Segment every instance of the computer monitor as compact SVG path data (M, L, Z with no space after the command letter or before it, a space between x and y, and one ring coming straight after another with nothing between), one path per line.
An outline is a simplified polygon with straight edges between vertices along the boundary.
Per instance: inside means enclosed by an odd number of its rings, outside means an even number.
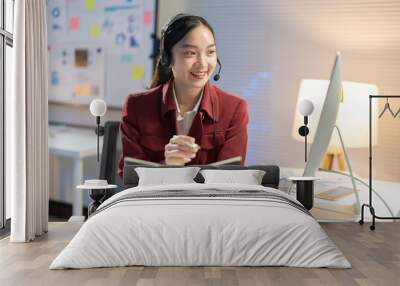
M318 170L324 155L328 147L336 121L337 115L339 110L340 96L342 91L341 68L341 57L340 52L337 52L333 68L331 73L329 86L325 98L318 124L315 134L313 143L310 149L307 163L304 171L303 176L308 177L314 177L317 170Z

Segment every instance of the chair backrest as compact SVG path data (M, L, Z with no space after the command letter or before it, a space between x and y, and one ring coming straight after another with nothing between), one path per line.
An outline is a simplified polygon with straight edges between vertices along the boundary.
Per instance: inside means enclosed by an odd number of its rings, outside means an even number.
M119 141L119 121L107 121L104 125L103 145L102 150L100 166L100 171L99 178L107 180L109 184L115 184L121 187L122 182L117 173L117 166L120 155Z

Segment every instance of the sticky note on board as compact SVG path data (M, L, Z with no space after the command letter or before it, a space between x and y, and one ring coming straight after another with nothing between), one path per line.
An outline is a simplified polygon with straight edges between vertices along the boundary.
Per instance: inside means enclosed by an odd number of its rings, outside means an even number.
M140 80L144 78L144 67L141 65L134 65L132 68L131 74L131 78L134 80Z
M75 67L87 67L88 65L88 54L89 54L87 49L75 49L74 56L75 54Z
M153 21L153 12L151 11L145 11L143 15L143 21L145 25L150 25Z
M62 30L62 26L57 24L52 24L51 26L52 30Z
M60 9L59 7L54 7L56 8L53 8L51 13L54 18L58 18L60 15L61 14Z
M344 92L343 83L341 87L340 99L340 103L343 103L344 101Z
M124 44L126 40L126 36L122 33L118 33L116 36L115 40L116 44L120 46Z
M135 37L133 36L131 36L130 39L130 46L133 47L138 47L139 45Z
M69 26L70 30L71 30L75 31L79 29L80 18L78 17L71 17L69 21Z
M51 85L58 85L60 80L59 81L59 76L57 71L51 71Z
M97 85L85 84L76 84L73 88L73 92L74 96L84 96L82 97L89 96L97 96L99 93L99 88Z
M132 62L133 58L133 55L129 54L122 54L120 57L121 61L125 63L129 63Z
M91 11L95 9L96 7L96 0L85 0L84 7L86 10Z
M97 39L100 35L100 29L99 25L95 24L93 24L91 28L91 36L93 39Z

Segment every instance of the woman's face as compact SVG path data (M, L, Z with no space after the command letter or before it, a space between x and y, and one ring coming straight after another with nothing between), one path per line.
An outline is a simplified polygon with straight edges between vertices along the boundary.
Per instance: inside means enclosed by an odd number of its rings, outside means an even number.
M186 88L202 88L207 82L209 78L213 73L216 66L217 60L216 47L214 37L211 31L205 25L199 25L188 33L176 44L172 47L172 57L171 66L176 84L179 84Z

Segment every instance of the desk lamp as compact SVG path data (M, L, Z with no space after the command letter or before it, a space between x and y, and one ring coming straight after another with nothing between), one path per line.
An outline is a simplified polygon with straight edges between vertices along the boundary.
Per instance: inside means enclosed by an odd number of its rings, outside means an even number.
M369 118L368 95L373 94L377 94L377 87L371 84L342 81L343 94L339 104L339 108L335 125L337 132L333 132L328 145L329 147L322 161L322 168L330 170L333 166L334 157L337 157L339 170L346 171L345 157L347 148L367 148L369 143L368 136L368 122ZM313 102L314 110L308 119L308 126L310 129L307 140L308 143L313 143L317 127L329 85L329 80L305 79L301 83L299 91L297 108L301 114L302 105L305 100ZM293 124L292 135L294 139L304 141L299 135L298 126L303 123L303 117L296 113ZM372 122L374 132L372 135L372 146L377 145L378 132L377 119ZM379 106L375 103L372 107L372 112L377 115ZM347 141L344 146L342 138Z
M117 187L116 185L109 185L107 180L97 179L93 179L91 180L85 180L84 184L77 186L77 189L89 190L89 196L93 201L89 204L88 209L88 216L95 212L102 202L106 194L107 189L113 189ZM104 116L107 110L107 106L105 101L101 99L94 99L90 104L90 111L92 115L96 117L96 129L95 131L97 135L97 162L99 162L99 137L104 135L104 127L100 125L100 117Z
M305 124L299 128L298 132L301 136L305 137L305 162L307 162L307 135L309 134L309 130L307 126L308 124L308 116L311 115L314 109L314 105L313 105L312 101L311 101L307 99L304 99L300 102L299 107L299 111L302 116L303 116L304 120L303 123Z
M100 125L100 117L104 116L107 110L107 106L105 101L101 99L94 99L90 104L90 111L92 115L96 117L96 122L97 128L96 126L97 142L97 162L99 162L99 136L105 135L104 134L104 127Z

